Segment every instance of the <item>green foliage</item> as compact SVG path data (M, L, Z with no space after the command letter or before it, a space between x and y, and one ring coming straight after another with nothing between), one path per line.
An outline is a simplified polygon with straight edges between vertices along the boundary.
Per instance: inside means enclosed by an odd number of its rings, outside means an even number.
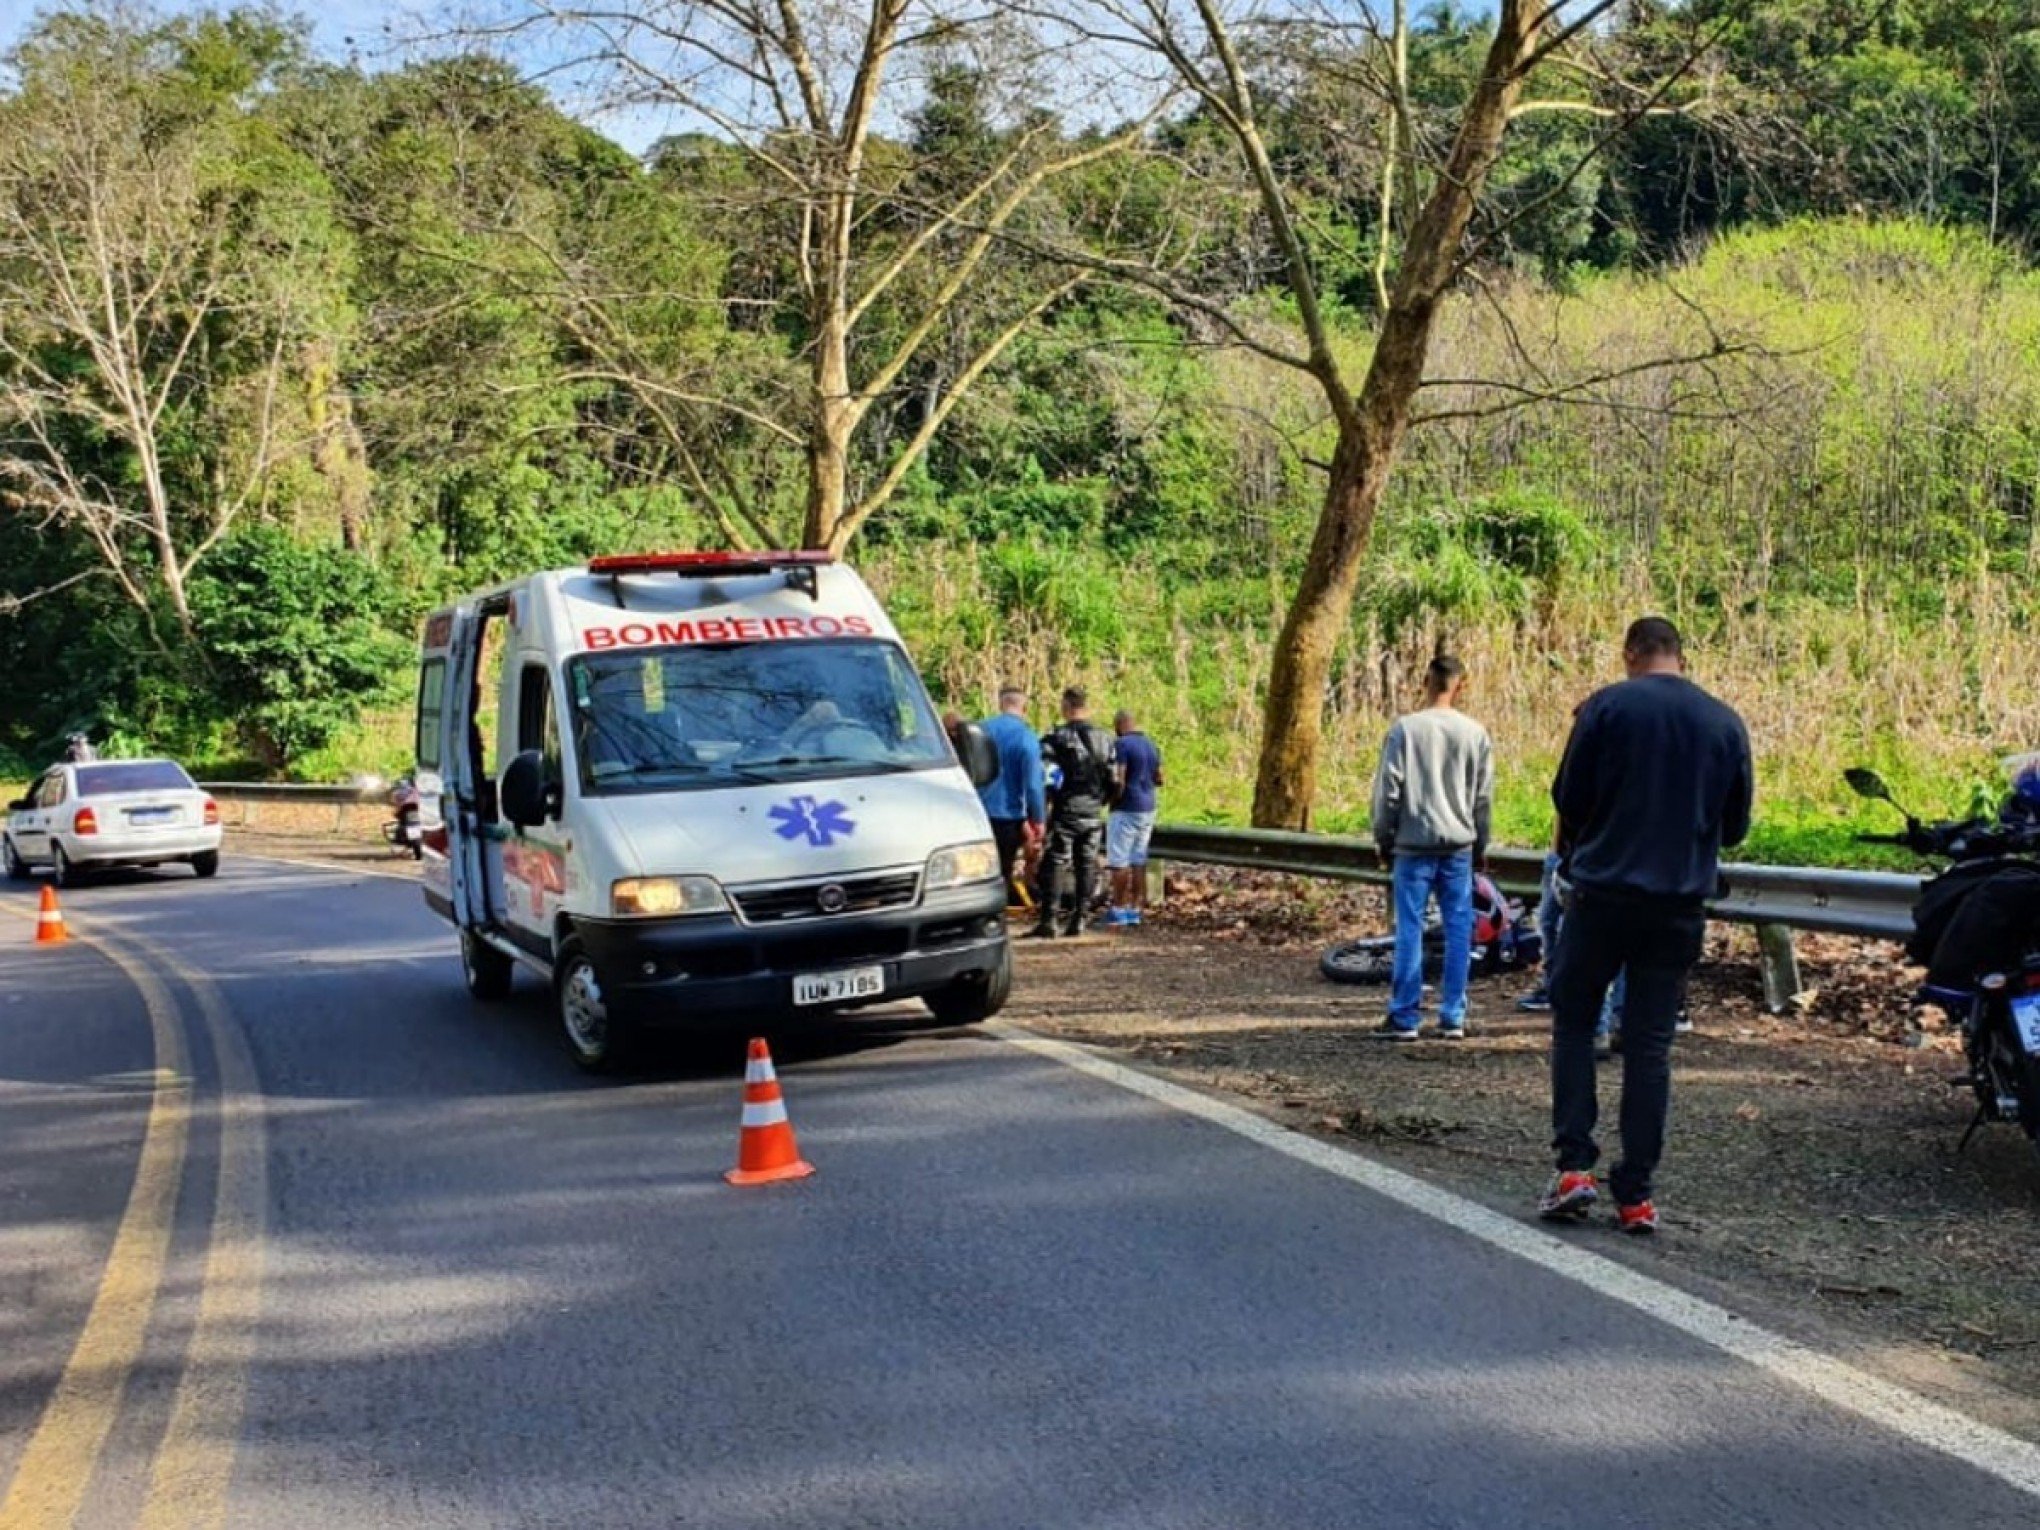
M1127 634L1121 592L1104 559L1066 545L1029 540L1000 542L991 549L984 563L985 582L1002 613L1010 619L1035 623L1053 630L1078 657L1088 662L1121 643Z
M1425 621L1447 628L1457 619L1503 615L1520 622L1531 617L1538 600L1555 594L1562 575L1586 562L1597 551L1597 538L1579 513L1548 493L1532 489L1518 489L1408 512L1392 525L1371 568L1363 606L1375 616L1385 642L1392 646Z
M224 542L191 592L199 639L218 695L246 747L271 767L286 767L304 753L324 746L353 720L361 705L386 691L392 672L406 658L407 646L381 626L389 595L368 567L338 549L299 543L278 528L253 528Z

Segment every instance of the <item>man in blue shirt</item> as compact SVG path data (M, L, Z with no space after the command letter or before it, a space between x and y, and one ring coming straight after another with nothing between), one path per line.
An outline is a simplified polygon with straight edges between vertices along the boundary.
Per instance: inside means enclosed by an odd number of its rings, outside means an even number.
M1046 814L1043 768L1039 740L1024 718L1027 696L1018 686L1007 685L998 692L999 712L980 725L996 748L1000 766L999 778L979 790L998 847L1002 876L1011 902L1013 898L1015 864L1022 844L1039 842Z
M1116 790L1107 836L1107 862L1111 884L1111 906L1106 921L1113 926L1139 926L1145 899L1145 870L1148 847L1157 814L1157 789L1164 783L1160 751L1146 735L1138 730L1132 713L1122 709L1115 714L1116 752Z

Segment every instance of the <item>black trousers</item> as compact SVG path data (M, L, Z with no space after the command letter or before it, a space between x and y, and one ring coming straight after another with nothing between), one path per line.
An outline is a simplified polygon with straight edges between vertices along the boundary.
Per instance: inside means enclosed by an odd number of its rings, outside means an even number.
M1618 1204L1635 1204L1651 1197L1653 1176L1662 1156L1670 1096L1670 1055L1678 1011L1688 973L1700 954L1706 925L1701 907L1576 889L1562 922L1550 979L1554 1029L1552 1053L1553 1145L1561 1171L1591 1169L1599 1156L1594 1134L1599 1116L1593 1034L1605 995L1616 975L1627 968L1627 997L1624 1011L1620 1121L1622 1156L1612 1167L1609 1181Z
M1052 930L1057 924L1066 873L1074 869L1075 905L1066 933L1080 933L1088 914L1104 831L1104 821L1098 814L1056 811L1050 818L1041 870L1041 910L1039 927Z
M1006 890L1009 905L1013 900L1014 871L1024 840L1025 820L992 818L990 822L999 858L1002 885Z

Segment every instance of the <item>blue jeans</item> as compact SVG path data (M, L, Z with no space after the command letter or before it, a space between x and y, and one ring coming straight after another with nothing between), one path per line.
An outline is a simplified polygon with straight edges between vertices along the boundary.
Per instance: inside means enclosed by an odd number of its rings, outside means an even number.
M1422 941L1426 909L1436 896L1444 932L1444 958L1439 1007L1440 1023L1461 1024L1465 1018L1473 920L1471 852L1463 851L1447 854L1397 853L1394 860L1395 944L1392 994L1388 1020L1399 1029L1413 1031L1419 1027L1422 989Z
M1555 851L1548 851L1544 859L1536 921L1542 944L1544 970L1547 978L1556 951L1563 914L1556 883L1561 856Z

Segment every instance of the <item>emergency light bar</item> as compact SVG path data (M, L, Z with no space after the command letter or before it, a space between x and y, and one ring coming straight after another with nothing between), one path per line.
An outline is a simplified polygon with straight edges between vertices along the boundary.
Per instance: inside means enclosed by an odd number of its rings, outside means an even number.
M697 551L607 555L591 558L587 564L589 574L607 576L619 608L625 607L621 579L628 575L670 573L678 576L709 579L784 572L788 585L805 593L813 600L819 600L816 568L836 563L835 555L823 550L781 550L777 551Z
M836 560L832 553L819 550L789 551L700 551L607 555L591 558L587 566L591 574L619 575L661 573L707 577L768 573L779 569L833 564Z

